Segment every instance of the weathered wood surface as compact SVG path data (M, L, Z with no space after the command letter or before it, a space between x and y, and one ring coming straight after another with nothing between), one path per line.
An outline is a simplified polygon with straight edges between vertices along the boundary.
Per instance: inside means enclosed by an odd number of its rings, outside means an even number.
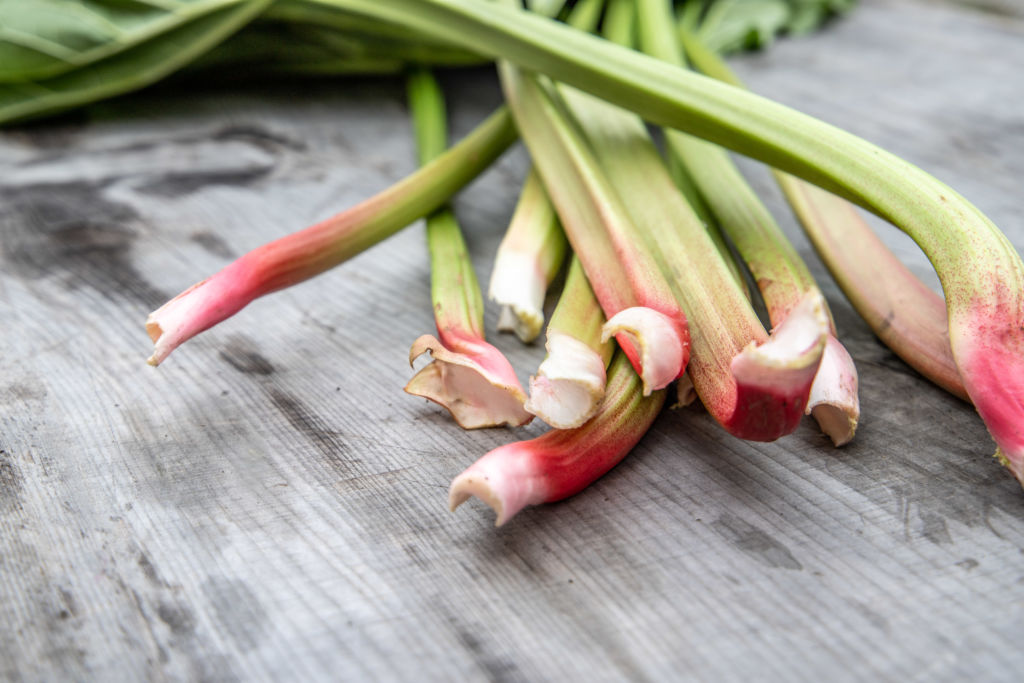
M416 226L329 275L266 299L182 348L156 371L143 363L150 346L140 324L149 309L249 248L356 202L414 168L414 156L399 81L233 88L166 87L89 109L86 114L0 133L0 677L13 680L424 680L1019 680L1024 666L1024 493L989 456L994 448L971 408L930 386L877 343L825 276L822 281L861 376L864 421L853 445L833 450L810 422L777 444L750 444L727 437L701 411L666 412L631 457L591 489L566 502L525 511L500 531L483 505L444 509L449 479L489 448L540 430L462 432L433 405L403 394L408 344L432 326L422 232ZM953 5L873 0L817 37L785 42L735 65L756 89L865 136L931 171L971 199L1024 248L1021 179L1024 175L1024 22ZM520 148L461 197L458 205L483 282L527 162ZM465 132L499 100L492 74L484 70L450 78L456 133ZM762 169L744 165L818 274L823 272ZM525 377L541 352L495 336ZM918 273L933 278L914 245L885 229Z

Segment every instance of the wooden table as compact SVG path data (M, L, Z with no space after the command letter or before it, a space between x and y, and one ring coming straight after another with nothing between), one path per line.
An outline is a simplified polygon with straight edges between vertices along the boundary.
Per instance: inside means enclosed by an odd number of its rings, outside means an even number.
M225 87L179 83L89 108L83 114L0 132L0 678L15 680L779 680L1021 680L1024 618L1024 492L990 456L995 448L972 408L929 385L878 343L825 274L762 167L743 165L820 279L860 372L863 421L854 444L833 450L811 422L775 444L746 443L727 436L700 410L666 411L629 458L590 489L564 503L529 509L497 531L490 511L476 500L451 515L445 493L451 478L488 449L543 429L462 431L436 406L404 394L408 345L432 326L423 230L417 225L326 276L263 300L177 351L159 370L146 366L145 313L252 247L353 204L412 170L415 158L399 79ZM768 52L733 61L755 89L860 134L929 170L976 203L1020 247L1024 246L1024 19L953 4L870 0L817 36L780 42ZM528 160L519 147L459 197L458 208L484 283ZM493 72L482 69L447 77L456 136L468 130L500 100ZM543 351L494 334L525 380ZM881 231L921 276L936 284L927 263L909 240L884 225Z

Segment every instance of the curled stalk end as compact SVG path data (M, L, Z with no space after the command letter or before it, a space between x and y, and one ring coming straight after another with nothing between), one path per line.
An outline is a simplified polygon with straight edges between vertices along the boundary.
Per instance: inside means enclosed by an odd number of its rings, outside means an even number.
M731 369L737 388L736 408L726 425L728 431L741 438L760 441L770 441L792 432L804 413L812 383L819 367L829 332L829 321L824 302L818 291L807 292L782 324L777 327L767 342L757 346L752 343L732 360Z
M449 348L431 335L423 335L415 341L410 350L410 364L423 353L430 352L434 359L416 374L404 388L407 393L429 399L446 408L461 427L471 429L499 426L522 426L534 418L522 408L526 395L506 358L495 348L483 340L454 338Z
M843 345L831 333L827 338L821 361L810 390L806 412L814 417L824 433L828 435L837 447L848 443L854 436L859 421L860 413L857 372L851 356Z
M616 335L643 383L643 395L648 396L654 391L661 389L682 375L689 361L690 345L689 331L685 319L677 320L651 308L637 306L624 309L613 316L602 326L602 343Z
M554 428L567 429L582 425L597 412L605 392L606 374L604 360L600 354L586 344L567 334L549 331L546 347L549 353L530 382L530 397L524 406L526 410Z
M502 307L498 323L498 331L512 331L525 343L530 343L539 336L544 324L543 304L547 283L547 277L536 260L526 253L510 251L498 251L489 288L489 297Z
M495 526L500 527L525 506L525 501L513 509L509 505L515 505L505 487L492 483L491 477L487 472L475 471L476 465L456 477L451 484L449 492L449 509L453 512L463 503L471 497L476 497L493 509L496 515Z

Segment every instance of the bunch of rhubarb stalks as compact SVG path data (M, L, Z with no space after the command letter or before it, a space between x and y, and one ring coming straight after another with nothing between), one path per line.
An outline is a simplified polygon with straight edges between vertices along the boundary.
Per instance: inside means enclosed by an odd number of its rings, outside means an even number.
M573 495L616 465L649 429L673 385L680 405L699 400L722 428L738 438L769 442L792 432L809 413L838 447L853 438L859 418L856 369L835 331L827 304L798 254L733 163L727 148L769 164L815 248L852 304L887 345L928 379L975 405L997 445L996 457L1024 483L1024 266L1014 248L990 221L954 191L910 164L852 135L745 90L721 58L722 3L658 0L579 0L569 6L546 1L523 9L516 0L303 0L377 26L401 27L438 44L496 60L506 103L454 146L447 146L444 97L428 66L410 68L406 79L421 168L368 200L310 227L257 248L151 313L145 326L156 347L148 362L157 366L180 344L234 314L255 299L323 272L425 217L437 333L414 341L409 357L431 356L404 389L442 405L464 429L519 425L538 417L553 428L535 439L506 444L484 455L451 482L451 508L475 495L493 508L500 526L525 507ZM544 331L547 355L524 390L507 358L485 340L481 292L449 199L508 148L519 136L533 161L496 259L488 295L501 306L499 327L530 343ZM943 285L945 301L917 280L874 235L850 201L877 214L909 234L929 257ZM545 328L543 305L548 287L565 268L564 288ZM754 312L751 296L761 296L770 317L770 332ZM663 127L657 146L647 124ZM747 289L747 272L760 292Z

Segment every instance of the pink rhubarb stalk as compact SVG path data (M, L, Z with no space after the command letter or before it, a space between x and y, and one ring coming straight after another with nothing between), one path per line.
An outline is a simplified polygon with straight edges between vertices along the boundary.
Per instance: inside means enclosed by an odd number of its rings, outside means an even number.
M561 500L577 493L606 473L622 460L648 430L664 403L665 391L660 391L644 396L641 381L623 354L618 353L609 368L606 395L596 415L582 426L568 430L552 430L534 439L508 444L492 450L455 478L450 486L449 505L453 511L472 496L477 496L496 512L496 526L501 526L526 506Z
M816 186L773 168L773 174L817 252L852 305L881 340L910 366L947 391L965 400L969 400L953 358L950 346L945 301L914 275L878 237L852 204ZM688 55L701 73L738 87L746 86L721 58L686 24L681 24L679 34Z
M460 228L450 207L443 207L427 216L426 230L431 260L431 291L438 336L423 335L414 342L410 351L410 364L423 353L430 352L434 359L416 374L405 387L406 392L429 399L448 409L458 424L467 429L506 425L516 426L528 423L534 417L523 408L526 396L511 365L501 352L484 340L482 296ZM427 164L442 153L446 146L446 120L443 96L439 86L428 70L414 70L408 78L409 103L415 127L421 165Z
M642 247L643 242L630 218L566 118L554 110L555 103L544 96L531 77L506 64L500 64L499 68L509 104L514 113L521 135L529 148L536 168L558 213L570 243L608 320L604 328L605 339L614 336L643 380L646 394L663 388L684 373L689 357L689 334L685 317L649 251Z
M725 150L718 146L672 129L664 130L668 153L679 160L715 218L715 222L730 238L753 275L767 307L772 326L779 328L807 292L821 294L808 268ZM853 439L860 415L857 373L851 356L837 338L834 324L829 316L830 330L820 366L808 398L806 412L814 416L821 428L838 447ZM670 7L659 0L640 0L638 7L640 41L645 52L679 66L685 65L673 25Z
M693 355L687 372L699 397L714 418L734 436L768 442L793 431L804 413L808 395L824 350L828 323L823 300L818 292L806 294L785 323L768 336L707 231L674 184L642 121L632 114L563 85L560 91L579 123L598 163L649 245L690 322ZM519 121L519 112L513 103L511 108Z
M546 342L547 355L530 381L530 397L525 406L526 410L553 427L560 429L579 427L596 413L605 393L606 368L614 349L613 344L603 342L602 333L605 318L584 273L579 259L573 256L564 288L547 329Z
M298 283L326 271L381 241L440 206L494 161L517 138L508 109L501 108L472 131L465 139L433 161L394 185L350 209L310 227L262 246L246 254L213 276L194 285L149 315L145 327L154 344L154 350L147 362L157 366L179 345L233 315L257 298Z
M909 365L935 384L963 400L969 400L950 348L948 321L944 299L921 282L878 237L852 204L815 186L776 170L776 179L820 257L849 301L883 343Z
M512 331L526 344L536 339L543 327L544 319L543 305L546 291L564 262L567 242L554 210L536 173L531 172L527 177L508 229L497 251L489 289L489 297L501 306L498 327L499 331Z

